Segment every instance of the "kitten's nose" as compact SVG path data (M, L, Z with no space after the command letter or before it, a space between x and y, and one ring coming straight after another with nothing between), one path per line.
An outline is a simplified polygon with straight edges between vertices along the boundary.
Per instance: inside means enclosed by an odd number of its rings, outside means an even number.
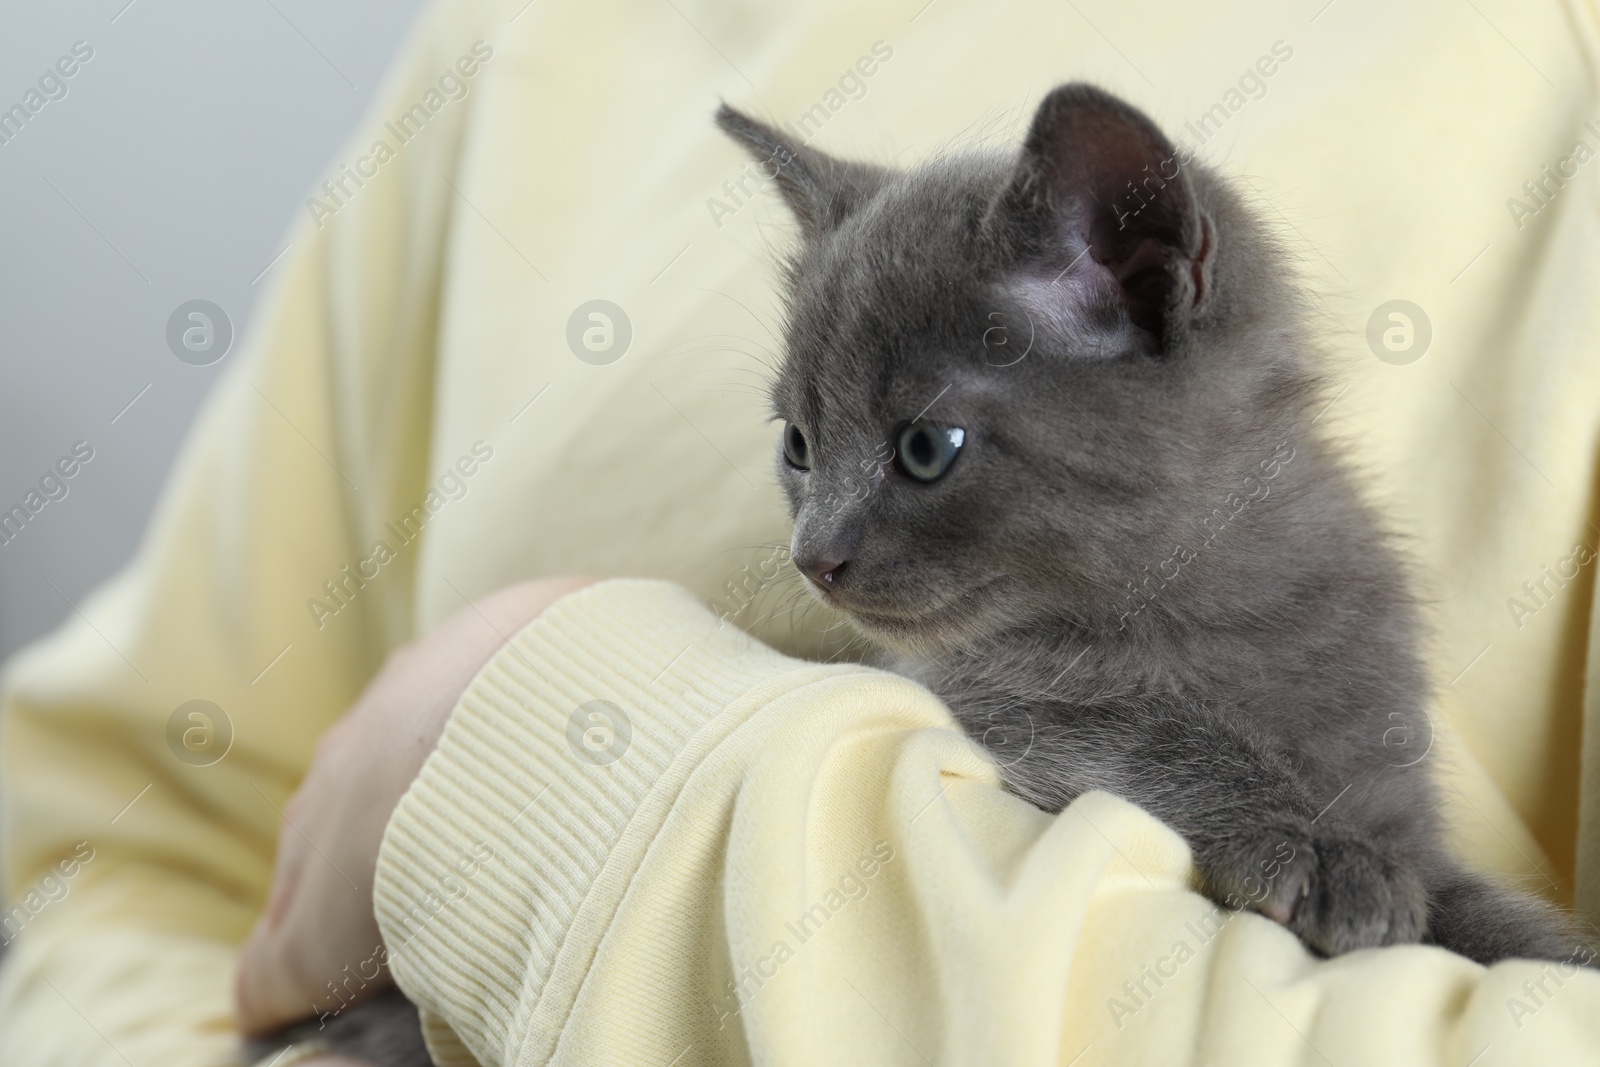
M840 574L847 566L846 560L818 556L795 559L796 565L807 577L823 588L831 588Z

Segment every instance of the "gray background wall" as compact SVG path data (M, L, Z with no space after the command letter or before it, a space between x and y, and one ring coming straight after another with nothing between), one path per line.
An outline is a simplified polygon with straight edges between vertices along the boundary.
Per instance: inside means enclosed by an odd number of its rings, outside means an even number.
M213 301L241 333L294 213L360 117L421 0L6 0L0 7L0 112L18 103L78 40L94 50L91 58L0 149L0 512L20 503L47 470L78 441L89 441L95 456L0 552L0 658L54 627L88 591L114 573L133 553L194 412L227 361L197 367L176 359L166 342L166 323L177 306L195 298Z

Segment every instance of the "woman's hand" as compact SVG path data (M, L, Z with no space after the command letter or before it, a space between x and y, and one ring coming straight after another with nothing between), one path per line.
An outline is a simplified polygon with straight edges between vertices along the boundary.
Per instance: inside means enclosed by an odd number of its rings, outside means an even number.
M506 588L456 613L426 636L393 652L354 706L321 737L305 780L286 804L273 883L266 909L241 951L236 978L236 1017L243 1033L262 1034L299 1019L338 1010L348 1001L375 992L389 983L372 898L378 850L387 821L436 743L454 706L471 680L507 639L559 599L594 580L569 578L530 582Z

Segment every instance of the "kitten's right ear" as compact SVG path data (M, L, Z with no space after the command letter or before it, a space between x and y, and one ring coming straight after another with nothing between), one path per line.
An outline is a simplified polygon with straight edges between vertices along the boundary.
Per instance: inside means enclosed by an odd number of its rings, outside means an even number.
M762 177L775 180L783 197L801 225L808 240L832 230L863 205L882 184L890 172L875 166L843 161L804 146L782 132L736 110L723 103L715 115L719 127L755 157Z
M1134 325L1146 331L1160 348L1204 297L1211 244L1209 226L1199 210L1186 172L1189 155L1176 149L1146 115L1110 94L1086 84L1070 84L1055 89L1041 102L1024 143L1012 181L996 205L993 221L1035 274L1049 279L1048 298L1083 310L1119 307Z

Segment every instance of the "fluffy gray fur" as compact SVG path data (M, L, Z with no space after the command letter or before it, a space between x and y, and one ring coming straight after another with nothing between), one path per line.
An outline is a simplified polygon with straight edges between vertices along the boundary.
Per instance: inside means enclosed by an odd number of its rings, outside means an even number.
M791 555L817 595L943 698L972 735L993 750L1012 791L1053 812L1089 790L1104 789L1139 804L1187 838L1207 892L1220 903L1249 906L1283 923L1320 955L1423 940L1485 963L1512 956L1590 963L1595 956L1558 909L1470 870L1446 850L1429 763L1428 678L1419 653L1419 611L1396 553L1315 422L1321 391L1307 306L1282 252L1227 182L1174 148L1148 117L1099 89L1067 84L1043 100L1019 153L962 153L903 172L833 159L725 105L716 121L763 165L799 221L803 240L789 265L785 360L771 392L775 415L804 440L804 470L780 453L778 468L795 520ZM965 438L946 474L932 482L911 478L896 433L914 421L938 433L961 427Z
M432 1061L427 1051L417 1011L398 989L391 987L360 1003L346 1008L328 1021L311 1020L293 1024L267 1037L247 1041L244 1052L250 1063L270 1064L283 1048L292 1044L317 1043L326 1055L339 1056L375 1067L431 1067Z

